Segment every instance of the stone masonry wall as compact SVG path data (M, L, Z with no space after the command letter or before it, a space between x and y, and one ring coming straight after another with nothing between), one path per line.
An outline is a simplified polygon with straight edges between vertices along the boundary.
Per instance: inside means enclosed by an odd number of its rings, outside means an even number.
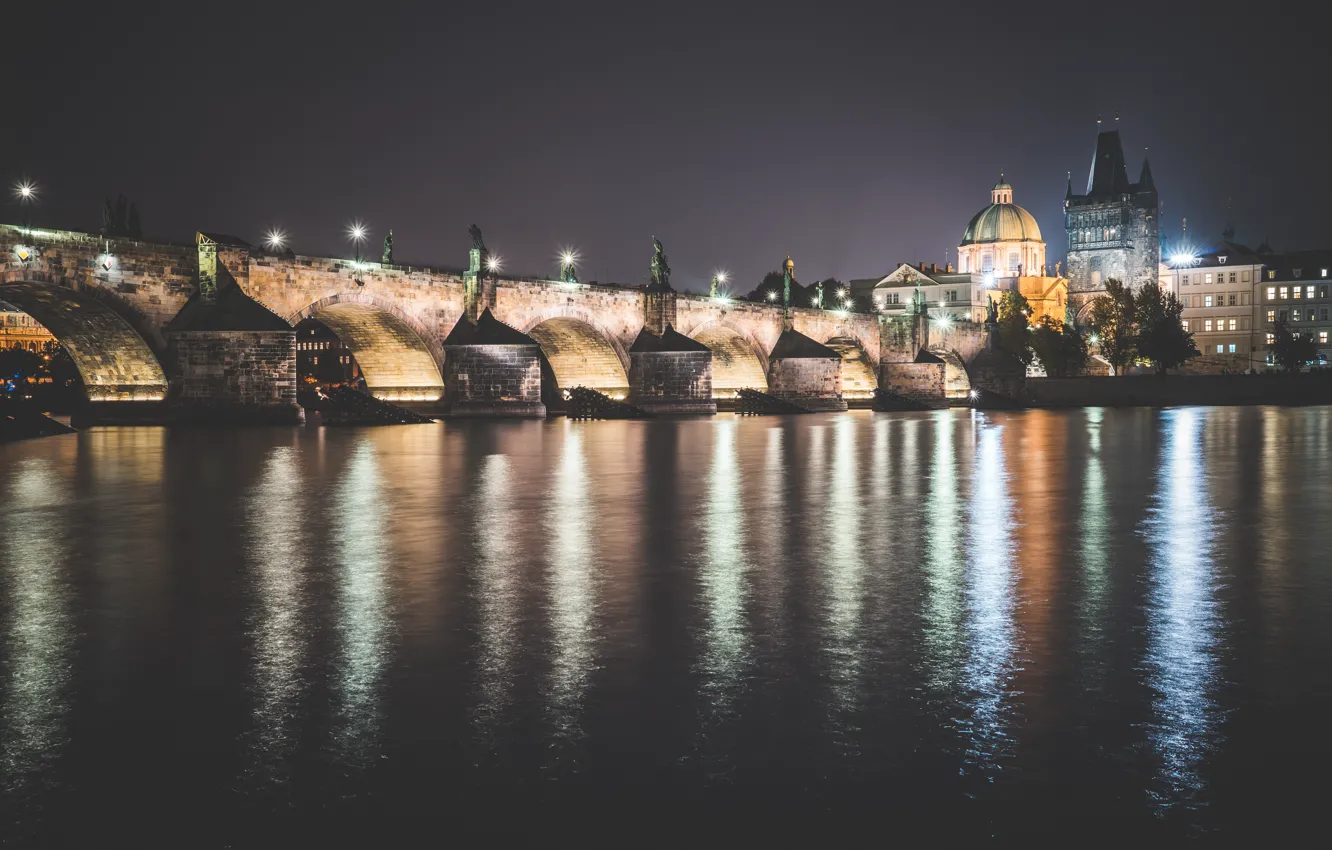
M174 332L169 339L173 357L172 402L182 420L294 423L301 420L302 412L296 401L295 331Z
M715 405L712 396L712 354L706 351L673 352L669 351L631 353L629 402L652 412L715 412Z
M544 415L545 409L541 402L541 375L538 345L496 345L448 346L445 363L445 397L455 415L473 414Z
M789 358L772 360L769 367L769 393L778 397L794 399L804 402L815 400L840 400L842 395L841 360L818 358Z
M946 407L945 388L945 378L946 368L944 363L886 363L881 366L880 375L880 384L883 389L895 395L929 407Z

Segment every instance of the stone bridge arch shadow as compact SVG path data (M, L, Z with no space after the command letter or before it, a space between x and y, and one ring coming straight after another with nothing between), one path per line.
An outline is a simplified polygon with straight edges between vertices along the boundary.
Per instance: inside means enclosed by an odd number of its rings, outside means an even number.
M842 360L842 375L843 397L848 400L868 400L874 398L874 392L879 386L876 364L871 361L863 343L857 336L847 333L832 337L823 344L838 352Z
M560 409L564 406L563 391L578 386L594 389L612 398L623 399L628 393L629 358L621 343L586 311L569 308L561 308L544 312L533 319L521 330L537 341L540 350L542 379L542 400L548 409Z
M164 347L159 331L140 314L109 290L56 279L43 280L21 279L8 275L0 278L0 298L24 311L49 330L70 355L83 382L86 395L90 401L161 401L166 397L168 385L164 364Z
M712 369L713 398L721 399L734 398L739 389L768 390L768 357L764 348L751 334L736 326L722 320L714 320L700 324L689 332L688 336L710 348L713 354Z
M971 381L962 357L957 351L941 346L932 346L928 351L943 360L945 367L945 399L952 401L958 401L968 399L972 386Z
M440 341L417 320L394 305L368 293L348 292L331 295L314 302L286 319L293 326L306 319L315 319L327 326L351 351L365 380L367 389L374 396L390 401L430 402L439 400L444 393L443 370L443 349Z

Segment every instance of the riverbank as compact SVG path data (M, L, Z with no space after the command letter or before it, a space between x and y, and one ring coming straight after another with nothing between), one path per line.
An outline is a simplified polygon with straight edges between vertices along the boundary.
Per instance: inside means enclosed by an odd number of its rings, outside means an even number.
M1072 378L1032 378L1025 381L1022 401L1026 406L1044 408L1160 406L1303 405L1332 404L1332 376L1318 372L1301 374L1211 375L1187 375L1087 376Z

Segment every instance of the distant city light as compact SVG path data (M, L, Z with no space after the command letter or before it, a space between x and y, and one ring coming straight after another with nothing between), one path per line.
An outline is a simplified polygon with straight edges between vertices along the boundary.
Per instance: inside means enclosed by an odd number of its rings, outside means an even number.
M275 227L268 230L266 234L265 240L266 246L275 251L281 250L285 247L287 240L287 234L280 228Z

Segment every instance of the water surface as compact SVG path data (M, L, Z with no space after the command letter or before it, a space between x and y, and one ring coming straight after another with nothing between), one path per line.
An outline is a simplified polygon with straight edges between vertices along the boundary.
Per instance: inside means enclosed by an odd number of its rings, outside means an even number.
M1319 821L1329 752L1322 727L1332 703L1331 409L1185 408L1004 413L848 414L639 422L457 423L365 429L101 429L0 448L0 841L15 846L242 846L499 836L625 845L847 835L1007 843L1053 836L1162 839L1286 838Z

